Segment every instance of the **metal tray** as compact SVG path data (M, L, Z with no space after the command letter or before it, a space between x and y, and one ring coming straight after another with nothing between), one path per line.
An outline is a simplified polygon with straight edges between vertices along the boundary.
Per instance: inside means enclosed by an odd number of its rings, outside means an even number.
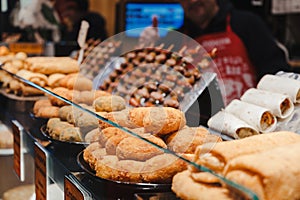
M104 183L108 184L113 185L121 190L125 190L133 192L143 192L147 191L152 192L171 192L171 184L165 184L167 183L162 184L156 183L140 183L124 182L112 180L104 179L97 176L96 177L96 173L84 159L83 156L83 151L77 155L77 161L79 166L92 178L99 183Z

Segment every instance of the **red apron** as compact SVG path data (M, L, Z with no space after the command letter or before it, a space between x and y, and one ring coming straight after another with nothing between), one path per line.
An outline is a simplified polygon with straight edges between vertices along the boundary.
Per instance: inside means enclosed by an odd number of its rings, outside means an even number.
M200 43L207 52L211 52L212 48L217 48L217 55L214 61L217 67L216 71L218 75L219 80L220 88L222 88L222 83L225 86L221 90L224 100L225 106L232 100L240 97L246 90L250 88L255 87L256 81L254 67L249 59L247 51L244 44L241 40L232 30L230 24L230 15L227 18L226 32L216 33L211 34L199 37L194 40Z

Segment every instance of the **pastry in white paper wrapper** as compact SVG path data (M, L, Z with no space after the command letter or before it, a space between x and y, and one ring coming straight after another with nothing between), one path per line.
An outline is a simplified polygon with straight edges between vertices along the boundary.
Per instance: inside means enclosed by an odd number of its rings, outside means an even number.
M208 120L208 127L221 133L223 133L233 138L237 139L246 137L259 134L259 131L254 127L246 123L246 122L223 110L217 113Z
M269 74L262 77L257 86L258 89L270 91L288 95L292 100L295 103L300 103L300 81L293 79L285 77L282 77L274 75L269 75Z
M225 108L225 111L230 113L234 115L244 121L250 125L255 127L256 128L261 132L272 132L276 127L277 122L277 118L273 115L269 109L263 107L248 103L235 99Z
M245 92L241 98L241 101L247 102L253 104L264 107L270 109L273 114L277 117L282 118L286 118L290 116L294 110L294 105L290 97L286 95L278 93L267 91L251 88Z

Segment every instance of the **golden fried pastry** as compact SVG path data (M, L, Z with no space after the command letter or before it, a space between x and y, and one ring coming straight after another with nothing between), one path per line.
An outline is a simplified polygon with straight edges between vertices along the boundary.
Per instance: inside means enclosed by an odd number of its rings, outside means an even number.
M179 159L173 155L169 154L162 154L151 158L146 161L145 160L145 165L143 171L143 178L145 182L158 183L170 183L174 175L179 172L187 169L187 164L184 160Z
M74 73L79 71L79 66L76 60L69 57L41 57L35 56L37 57L29 57L25 60L30 63L30 68L29 66L30 71L35 72L37 72L48 75L50 74L59 73L65 74Z
M2 83L2 87L7 88L5 87L9 87L9 83L13 80L13 77L5 71L1 70L0 73L0 83Z
M91 152L91 154L89 158L89 162L91 167L92 168L94 169L96 164L98 160L100 160L105 156L107 156L107 153L105 148L99 148L95 149L95 150Z
M99 135L101 134L99 128L96 128L92 130L87 133L84 138L84 141L89 143L94 142L98 142L99 140Z
M168 134L178 130L185 126L186 122L185 116L183 112L177 109L176 109L169 107L137 107L139 108L134 108L129 111L129 115L130 121L131 121L135 124L141 127L144 127L146 132L150 132L159 136Z
M131 109L125 109L121 111L111 112L105 113L107 112L102 112L101 116L102 116L111 121L123 127L131 128L138 128L139 126L130 121L129 116L129 110ZM113 126L101 120L99 120L99 127L102 129L104 129L108 127L112 127Z
M48 130L53 128L57 123L61 122L62 121L58 118L50 118L47 123L47 125L46 125Z
M86 91L88 91L92 90L93 84L91 80L80 75L76 76L74 76L70 78L67 82L67 88L71 90Z
M118 145L116 150L116 154L120 160L129 160L144 161L153 157L157 155L163 154L164 152L153 145L141 140L141 139L132 136L130 137L124 138ZM150 134L143 134L142 137L154 143L163 148L168 148L162 139L157 137Z
M94 170L94 166L93 166L95 163L94 164L95 158L93 154L94 151L101 149L106 149L98 142L94 142L90 143L84 150L83 153L83 157L86 162L89 163L89 164ZM106 150L105 151L106 153Z
M84 135L88 133L90 131L96 128L98 128L98 119L92 115L86 112L80 112L80 115L76 115L75 113L75 126L80 128L81 133Z
M33 96L44 95L44 92L43 91L38 89L31 86L29 86L25 84L21 83L20 85L21 87L21 91L20 91L22 96Z
M59 135L59 138L57 138L61 141L77 142L81 142L83 141L80 130L78 127L67 127L63 129L62 129Z
M116 174L117 164L119 160L118 160L117 156L113 155L106 155L108 156L103 156L103 158L98 160L97 161L95 165L96 176L106 179L114 180L113 179L113 175Z
M59 85L61 87L67 88L67 84L69 80L70 79L75 76L78 76L78 73L71 73L69 74L68 74L64 77L61 79L60 78Z
M120 111L126 108L126 103L125 101L122 97L114 95L109 95L111 96L101 96L94 100L93 105L93 106L97 112L105 112Z
M235 198L231 198L227 189L213 184L202 184L197 182L192 179L191 174L188 170L186 170L176 174L173 178L172 183L172 190L180 199L187 200L195 199L208 200L218 199L227 200L232 200Z
M43 106L45 107L40 107L38 111L35 115L36 117L47 118L58 118L59 116L59 107L55 106Z
M249 137L237 140L228 141L216 143L206 143L208 144L198 146L195 152L195 163L209 168L213 170L218 173L222 174L226 165L230 160L240 156L260 152L271 149L275 147L291 144L295 143L300 142L300 135L292 132L280 131L282 132L275 132L266 134L262 134Z
M222 140L219 136L210 134L207 129L206 129L202 127L186 127L172 134L167 137L166 141L168 148L169 149L175 152L180 153L194 153L197 146L200 145L207 143L211 143L218 142L222 141Z
M18 52L15 54L15 58L19 60L24 60L28 57L26 53L24 52Z
M258 198L267 200L278 199L300 199L299 189L300 185L299 181L300 177L300 167L299 163L300 155L299 153L300 149L300 142L292 144L288 144L261 152L240 156L229 161L225 171L225 177L235 182L248 188L258 195Z
M105 146L105 145L109 138L116 135L117 136L129 135L127 134L121 130L115 127L108 127L108 128L101 130L101 131L99 135L99 143L104 146Z
M121 160L117 162L116 170L114 174L113 172L112 179L115 180L116 180L124 182L136 182L134 183L142 182L143 180L143 178L141 174L144 167L145 162L138 161L132 160Z
M131 136L123 132L123 134L117 134L113 135L110 137L108 139L105 144L105 148L106 148L108 154L111 155L116 155L116 149L120 142L124 139L128 137L129 137Z
M103 96L107 96L111 95L111 94L104 91L96 90L92 90L90 91L81 91L81 92L77 94L79 95L74 96L74 102L79 103L83 103L88 105L92 105L95 99L97 99L99 97Z
M8 89L16 94L18 94L16 93L22 94L22 83L15 79L13 79L9 82L8 87Z
M68 100L72 101L74 93L76 93L76 91L72 91L62 87L57 87L52 90L52 92ZM67 105L69 104L51 95L49 97L50 102L51 100L52 105L58 106L60 107L66 105Z
M48 77L46 75L39 73L34 73L30 71L23 69L21 70L19 70L16 75L20 76L21 77L38 85L42 87L45 87L46 86L48 81Z
M49 75L47 85L51 87L52 88L59 87L60 85L60 80L64 78L66 75L64 75L66 74L57 73Z
M4 46L0 46L0 56L5 56L9 54L10 52L8 48L9 47Z
M52 106L52 105L49 99L39 99L41 100L37 100L34 104L33 109L33 113L36 115L37 114L39 109L43 107L45 107Z
M59 108L59 118L63 121L67 121L68 119L68 115L73 112L73 106L69 105L65 105L67 106L63 106Z
M47 125L47 129L48 133L51 137L55 139L59 139L60 135L62 130L70 127L75 127L67 122L62 121L61 122L59 118L52 118L48 120Z

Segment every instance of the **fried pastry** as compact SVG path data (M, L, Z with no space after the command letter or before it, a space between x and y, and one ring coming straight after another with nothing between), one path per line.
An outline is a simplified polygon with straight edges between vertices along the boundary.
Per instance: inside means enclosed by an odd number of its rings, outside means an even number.
M45 87L46 86L48 81L48 77L46 75L39 73L34 73L30 71L23 69L19 71L15 74L21 77L38 85L42 87Z
M228 161L234 158L239 156L244 155L260 152L276 147L284 145L289 144L300 142L300 135L290 132L283 132L276 132L268 134L262 134L249 137L237 140L220 142L221 143L208 143L204 145L198 146L195 153L195 158L194 162L200 165L202 165L218 173L222 174L226 165Z
M132 136L130 137L124 138L117 146L116 150L116 154L120 160L129 160L144 161L153 157L157 155L163 154L164 152L151 144L148 143L138 138ZM167 148L167 147L163 140L150 134L144 134L140 136L154 143L163 148Z
M177 173L186 169L187 169L187 163L184 161L170 154L162 154L153 157L145 161L145 165L143 169L143 178L144 182L157 183L170 183L172 180L173 176Z
M91 80L80 75L76 75L78 76L72 76L67 82L66 87L71 90L84 91L88 91L92 90L92 88L93 84Z
M59 107L55 106L42 106L44 107L40 107L38 111L35 115L36 117L47 118L58 118L59 116Z
M68 121L68 115L73 112L73 106L69 105L65 105L67 106L63 106L59 108L59 118L63 121Z
M99 135L101 134L99 128L96 128L92 130L87 133L84 138L84 141L90 143L94 142L98 142L99 140Z
M186 125L186 121L185 116L183 112L177 109L169 107L140 107L138 108L134 108L130 110L129 115L130 121L131 121L135 124L141 127L144 127L146 132L149 132L160 136L168 134L178 130L182 128Z
M52 90L52 92L68 100L72 101L73 97L73 96L76 91L72 91L62 87L57 87ZM49 97L49 101L50 100L52 105L59 106L59 107L64 106L69 104L59 99L54 96L50 95Z
M94 100L93 105L93 106L97 112L107 112L120 111L126 108L126 103L124 99L122 97L114 95L109 95L111 96L101 96Z
M103 155L106 155L106 151L104 147L98 142L93 142L91 143L84 149L83 153L83 157L86 162L89 163L89 164L93 170L95 167L95 165L98 158L94 152L99 151L103 153ZM105 151L105 154L102 152Z
M106 155L108 156L103 156L103 158L98 160L97 161L95 165L96 176L106 179L114 180L115 177L114 176L116 173L117 165L118 161L119 161L117 156L113 155ZM118 175L118 170L117 173Z
M30 64L29 70L33 72L36 72L48 75L50 74L59 73L65 74L74 73L79 71L79 67L77 62L76 60L69 57L41 57L35 56L37 57L29 57L25 60Z
M202 145L206 143L213 143L222 141L222 140L219 136L210 134L208 130L206 128L200 127L186 127L174 133L167 137L166 141L168 148L169 149L175 152L180 153L189 153L193 154L194 153L197 146Z
M60 80L62 79L67 75L59 73L57 73L49 75L47 85L52 88L59 87L60 87Z
M34 104L33 109L33 113L36 115L38 112L40 108L45 107L52 106L52 105L49 99L39 99L41 100L37 100Z
M198 183L192 179L191 174L188 170L186 170L176 174L173 178L172 183L172 190L176 195L178 197L181 199L186 200L196 199L207 200L219 199L226 200L232 200L235 198L231 198L227 189L219 186L220 185Z
M67 127L63 129L62 129L59 135L59 138L57 138L61 141L76 142L81 142L83 141L80 130L78 127Z
M121 111L111 112L102 112L101 116L102 116L111 121L123 127L131 128L138 128L139 126L130 121L129 116L130 109L125 109ZM99 127L102 129L104 129L108 127L112 127L113 126L101 120L99 120Z
M282 199L300 199L300 195L299 191L300 187L300 167L299 163L300 155L299 153L300 149L300 142L286 145L264 151L248 155L244 155L230 160L226 168L224 173L227 178L250 189L257 194L259 199L265 200Z

